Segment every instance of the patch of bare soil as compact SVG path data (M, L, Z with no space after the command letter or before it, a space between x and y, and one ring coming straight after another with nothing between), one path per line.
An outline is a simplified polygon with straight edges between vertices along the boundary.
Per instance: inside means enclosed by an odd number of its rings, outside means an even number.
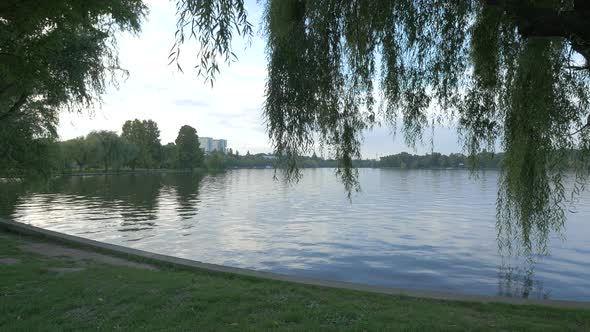
M147 270L157 270L157 268L151 265L135 262L121 258L84 250L71 248L63 246L57 244L37 242L25 242L19 246L19 249L29 252L52 258L62 258L67 257L78 261L89 260L93 260L102 263L115 266L121 266Z

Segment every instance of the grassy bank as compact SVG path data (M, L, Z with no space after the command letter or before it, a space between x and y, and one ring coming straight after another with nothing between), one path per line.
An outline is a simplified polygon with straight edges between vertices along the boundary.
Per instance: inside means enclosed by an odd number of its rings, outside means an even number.
M0 330L12 331L51 330L138 330L265 330L269 329L290 330L341 330L346 329L364 331L400 329L421 330L553 330L557 331L572 330L586 331L590 329L590 311L500 304L483 304L429 300L314 287L216 273L184 271L158 266L156 271L108 265L98 262L65 257L49 258L23 250L21 245L40 241L0 231Z

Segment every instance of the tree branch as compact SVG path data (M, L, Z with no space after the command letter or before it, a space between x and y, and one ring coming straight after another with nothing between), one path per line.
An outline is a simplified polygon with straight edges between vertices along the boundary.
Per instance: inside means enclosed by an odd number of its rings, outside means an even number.
M518 2L494 0L487 0L486 3L491 6L501 6L506 12L515 22L519 32L524 38L535 37L562 37L569 41L574 51L582 55L585 59L587 64L590 63L590 1L584 0L578 0L574 1L574 8L570 10L559 12L553 9L535 7L525 2Z
M566 69L577 70L590 70L590 65L585 65L587 66L565 66Z
M11 116L19 111L21 107L25 104L28 98L28 94L26 93L22 93L17 101L10 107L8 111L2 114L0 114L0 120L4 120Z

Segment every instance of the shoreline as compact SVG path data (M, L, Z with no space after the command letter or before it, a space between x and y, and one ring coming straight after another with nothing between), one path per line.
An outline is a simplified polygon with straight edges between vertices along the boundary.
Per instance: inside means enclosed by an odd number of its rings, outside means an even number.
M40 238L84 249L125 257L137 261L144 261L184 269L222 273L267 280L282 281L297 284L327 288L352 290L365 292L436 300L483 303L497 303L517 305L531 305L561 308L590 309L590 302L562 300L547 300L478 295L395 288L394 288L302 277L266 272L207 263L149 252L65 234L11 221L0 218L0 229L14 233Z

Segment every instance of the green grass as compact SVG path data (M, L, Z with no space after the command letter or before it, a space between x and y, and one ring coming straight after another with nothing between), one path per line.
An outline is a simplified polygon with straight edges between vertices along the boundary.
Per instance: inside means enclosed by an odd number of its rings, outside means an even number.
M347 330L364 331L393 330L525 330L536 331L549 330L562 331L573 330L590 331L590 311L501 304L485 304L430 300L306 286L217 273L197 272L160 267L158 272L103 265L92 261L82 262L66 259L51 259L23 252L17 247L20 241L39 241L0 231L0 257L19 258L21 262L14 265L0 265L0 331L124 330L246 331L251 330L310 330L333 331ZM60 274L50 273L47 268L85 266L85 271Z

